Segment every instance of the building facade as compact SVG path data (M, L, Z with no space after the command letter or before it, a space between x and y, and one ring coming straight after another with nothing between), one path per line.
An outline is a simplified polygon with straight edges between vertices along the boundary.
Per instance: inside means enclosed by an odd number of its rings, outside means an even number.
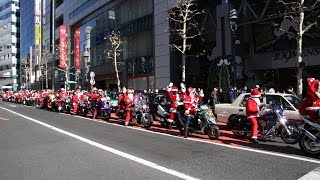
M20 50L19 52L20 44L20 19L19 0L2 0L0 3L0 38L1 36L0 43L0 88L3 89L16 90L18 86L19 70L20 65L19 59L20 61Z
M21 79L20 77L21 85L20 89L39 89L44 84L40 81L42 76L41 72L41 68L43 64L44 60L44 53L45 29L45 20L44 15L45 1L41 0L20 0L21 14L21 21L20 25L21 33L21 37L20 41L21 45L20 51L21 71Z
M68 71L68 80L84 87L89 88L90 76L89 78L90 71L95 73L95 86L99 88L104 88L115 89L117 83L114 65L113 61L107 57L108 45L108 36L114 30L119 32L124 42L121 48L121 52L118 58L118 66L122 84L124 86L137 89L146 89L154 87L154 55L153 16L153 0L120 0L116 1L94 0L72 0L70 1L55 1L54 7L55 27L54 39L57 46L60 42L60 30L61 26L65 26L67 30L67 36L66 41L68 46L66 63ZM56 77L55 87L62 87L65 82L65 77L64 72L55 71ZM72 84L67 85L71 88L76 87ZM81 55L77 54L79 50ZM80 57L80 66L78 64ZM60 61L60 57L56 58ZM79 46L79 49L74 49Z

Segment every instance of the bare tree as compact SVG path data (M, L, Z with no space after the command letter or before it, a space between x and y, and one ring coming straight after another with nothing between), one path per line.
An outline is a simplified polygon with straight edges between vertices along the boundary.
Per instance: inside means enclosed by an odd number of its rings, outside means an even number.
M186 51L190 49L192 44L188 44L186 40L194 38L197 36L201 34L202 29L198 29L198 33L197 33L190 35L191 33L191 28L195 28L199 25L194 21L192 21L193 18L198 15L203 13L202 11L198 11L195 7L195 5L194 0L175 0L176 4L174 8L169 11L168 16L169 14L169 19L173 24L178 25L173 28L170 28L170 32L174 35L176 35L180 38L182 39L182 45L172 44L170 45L171 47L176 49L181 52L182 56L182 66L181 64L182 72L182 82L185 82L186 77L185 73L186 59Z
M23 79L25 84L24 83L25 89L28 89L28 83L30 75L30 67L29 60L27 59L22 59L20 63L21 73L21 75Z
M124 42L121 38L120 36L120 32L112 31L108 38L110 45L109 49L107 51L107 57L108 59L112 59L113 61L114 66L116 74L117 80L117 85L119 93L121 89L120 85L121 83L119 75L118 65L122 63L117 61L117 57L120 56L120 52L122 51L121 47Z
M48 71L49 71L53 68L49 67L48 68L48 64L51 58L53 58L52 54L50 53L43 53L42 58L40 63L41 71L43 70L44 72L46 87L47 90L48 88Z
M278 2L284 6L284 12L280 12L280 14L283 14L285 19L289 19L297 24L297 29L296 27L297 32L296 39L297 44L296 48L297 50L296 61L297 75L296 73L297 87L297 96L301 98L302 97L303 85L302 75L305 63L303 61L302 56L302 52L303 48L302 45L303 39L303 35L315 25L317 24L317 19L314 20L314 22L305 23L305 13L313 13L316 8L319 8L318 5L319 0L310 0L306 2L304 1L306 0L293 0L295 1L289 0L279 0ZM287 29L279 29L284 35L290 33Z

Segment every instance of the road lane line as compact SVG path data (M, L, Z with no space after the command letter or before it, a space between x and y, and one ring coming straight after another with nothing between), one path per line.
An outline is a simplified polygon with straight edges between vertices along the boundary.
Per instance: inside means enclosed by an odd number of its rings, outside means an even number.
M297 156L286 154L268 151L255 149L242 146L234 146L226 144L219 143L215 142L207 141L199 139L191 138L186 138L169 134L162 133L158 132L151 131L149 130L132 127L129 126L125 127L125 126L113 123L109 123L101 120L96 120L85 117L72 115L68 114L60 113L63 115L76 117L90 121L106 124L123 128L129 128L135 130L161 135L180 139L192 141L204 143L211 144L224 147L246 151L263 154L269 155L286 158L296 160L313 163L320 164L320 161L315 159L312 159L307 157Z
M311 171L307 174L298 179L299 180L313 180L320 179L320 167L317 168Z
M144 165L149 167L163 172L183 179L194 180L198 180L198 179L179 172L159 165L149 161L129 154L101 144L88 139L69 132L63 130L48 124L32 118L21 114L16 112L0 106L0 108L7 111L19 116L48 128L66 135L74 138L91 145L99 148L117 155Z
M253 152L263 154L269 155L286 158L291 159L308 162L319 164L320 164L320 161L306 157L302 157L296 156L280 153L268 151L249 148L242 146L233 146L231 145L214 142L207 141L193 138L186 138L169 134L162 133L158 132L151 131L149 130L132 127L129 126L125 127L125 126L113 123L109 123L101 120L96 120L85 117L80 116L76 116L68 114L64 114L64 115L77 117L83 119L100 123L107 124L124 128L129 128L135 130L151 133L160 135L165 136L172 137L185 140L194 141L198 142L211 144L240 150Z
M18 106L12 105L9 106L13 107L17 107Z
M4 118L0 117L0 120L8 121L9 119Z

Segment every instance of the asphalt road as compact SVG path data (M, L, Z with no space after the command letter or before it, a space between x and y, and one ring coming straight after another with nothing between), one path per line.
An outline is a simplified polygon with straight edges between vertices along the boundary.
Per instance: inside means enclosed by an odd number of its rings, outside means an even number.
M286 154L273 154L258 147L259 151L252 151L252 147L238 149L239 146L227 146L179 138L120 126L92 121L83 118L51 112L10 103L0 102L0 180L13 179L180 179L181 173L186 178L211 179L280 179L287 180L297 179L320 166L320 161L317 159L293 154L290 148L296 149L295 146L279 146L280 149L288 148L290 153ZM275 142L272 149L278 149ZM270 146L268 143L263 146ZM120 153L128 153L123 155Z

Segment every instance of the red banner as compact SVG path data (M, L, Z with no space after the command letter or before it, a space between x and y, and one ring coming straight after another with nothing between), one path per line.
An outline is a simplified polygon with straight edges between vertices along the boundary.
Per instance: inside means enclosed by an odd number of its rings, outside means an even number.
M67 41L66 43L67 39L66 41L67 33L66 35L67 31L66 26L60 26L60 49L59 47L60 51L60 60L59 67L64 69L67 68L66 59L67 61L67 49L66 45Z
M81 68L81 64L80 49L80 28L79 28L75 30L74 33L74 41L75 39L74 46L74 65L76 69L80 69Z

